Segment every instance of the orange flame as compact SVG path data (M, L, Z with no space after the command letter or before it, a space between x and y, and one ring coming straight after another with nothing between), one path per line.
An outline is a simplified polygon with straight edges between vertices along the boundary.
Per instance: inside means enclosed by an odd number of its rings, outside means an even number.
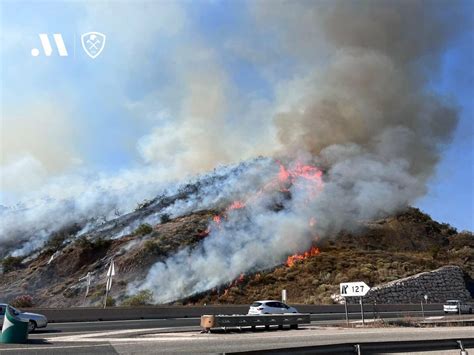
M278 176L279 181L283 183L287 182L290 178L290 172L280 163L279 162L280 168Z
M245 207L245 203L244 203L240 201L237 200L235 201L228 207L227 208L226 210L228 210L241 209Z
M218 228L221 226L222 218L227 219L229 211L245 208L247 204L253 200L260 198L264 191L273 190L278 190L281 192L289 192L289 188L293 185L299 188L306 189L308 198L302 202L306 204L311 199L317 196L317 194L323 189L322 171L318 168L314 166L308 165L298 162L287 169L283 164L278 161L279 167L279 171L277 177L268 182L262 189L251 196L245 201L237 200L233 202L226 208L224 212L219 215L214 216L213 219ZM316 224L316 220L312 217L309 223L312 228Z
M227 296L228 293L230 289L231 288L240 284L244 282L245 278L245 274L243 273L241 273L240 276L228 284L228 286L224 291L223 296Z
M289 268L295 265L295 263L299 262L314 256L318 255L320 252L319 248L313 246L310 250L302 254L296 254L292 255L287 258L286 264Z

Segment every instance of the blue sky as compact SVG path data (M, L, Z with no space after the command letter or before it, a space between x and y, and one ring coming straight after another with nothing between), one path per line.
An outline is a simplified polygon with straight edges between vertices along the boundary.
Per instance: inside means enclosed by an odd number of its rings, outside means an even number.
M432 84L434 89L444 93L456 101L460 108L460 120L453 139L452 143L445 147L442 155L442 159L436 170L436 174L430 181L428 194L419 201L417 205L436 219L447 222L460 229L474 230L474 128L473 123L474 105L473 98L474 73L470 69L474 60L474 51L472 45L474 41L474 33L471 26L470 31L463 34L443 56L444 63L441 78ZM473 14L471 2L469 13Z
M275 33L279 30L270 26L263 28L256 24L251 4L243 1L151 2L51 2L3 1L1 7L1 98L2 130L15 144L2 144L2 165L8 173L2 181L1 203L7 204L25 196L33 189L39 189L57 176L88 172L112 174L154 162L164 168L173 163L162 143L184 153L183 164L191 174L225 163L252 156L260 145L262 154L268 153L271 133L266 127L274 112L280 88L301 69L298 60L281 51ZM428 194L416 202L417 206L442 222L448 222L460 229L474 230L474 202L473 91L472 54L473 32L471 27L445 50L440 75L433 78L428 89L445 94L459 106L462 115L452 143L443 147L442 159L428 185ZM216 131L238 129L248 126L245 144L238 134L225 145L204 143L211 141L217 133L209 133L198 148L173 136L177 123L195 139L200 139L201 131L194 132L205 117L213 121ZM51 57L30 55L31 48L40 48L38 33L61 33L69 52L69 57L59 57L55 52ZM101 55L93 60L86 56L79 43L81 32L100 31L107 35L106 47ZM198 156L208 156L213 149L218 150L216 156L197 165ZM464 2L465 11L472 14L472 2ZM189 122L187 116L198 117Z

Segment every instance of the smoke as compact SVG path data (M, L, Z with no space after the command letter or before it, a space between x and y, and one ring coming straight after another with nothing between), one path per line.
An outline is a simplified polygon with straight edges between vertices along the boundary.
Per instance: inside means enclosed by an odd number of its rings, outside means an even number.
M68 175L50 179L49 184L29 195L29 198L15 205L3 208L0 212L1 221L0 228L0 243L3 247L0 256L13 249L12 256L19 256L27 255L43 246L53 233L76 224L84 228L82 232L99 226L105 222L131 211L136 208L138 203L156 194L166 186L165 181L156 169L125 170L114 176L102 174L98 175L81 174L72 176Z
M358 223L401 210L425 193L426 183L439 159L441 148L450 140L458 119L457 108L445 98L430 90L430 80L437 76L442 54L463 23L451 7L447 12L443 2L399 1L281 2L257 3L254 11L262 31L276 31L282 48L298 60L294 78L278 87L277 111L273 121L279 143L277 154L292 158L294 162L314 164L324 168L324 188L308 202L308 190L295 182L290 188L291 199L279 201L285 207L277 213L265 202L272 193L266 192L261 200L246 204L246 209L235 211L196 248L183 250L167 260L153 265L143 283L130 284L129 292L134 293L138 289L152 289L156 301L162 303L203 291L233 280L240 274L274 266L283 262L288 255L308 249L316 236L325 238L343 229L354 230ZM315 217L315 227L307 222Z
M50 237L56 232L69 230L68 242L81 235L86 235L92 239L99 238L116 239L134 232L142 223L159 224L163 215L175 218L199 210L220 208L231 201L252 191L256 192L265 183L265 177L278 170L269 158L256 158L238 164L218 167L213 171L186 179L180 182L171 182L166 180L167 173L154 166L147 169L126 170L115 176L67 176L52 181L29 200L7 208L1 205L0 214L2 221L0 228L0 242L4 247L0 255L26 256L43 247Z
M129 293L151 288L157 302L165 302L206 290L234 279L241 273L278 265L290 254L305 251L316 238L328 237L343 229L354 230L361 220L368 220L403 209L425 193L427 181L432 174L444 145L449 142L458 118L456 106L432 88L440 71L442 56L464 25L460 6L442 1L359 1L264 1L248 3L246 15L250 16L236 33L216 31L224 43L220 47L203 36L183 4L144 3L140 5L87 3L84 29L100 22L116 44L103 59L108 65L96 68L98 91L87 97L98 97L110 107L118 107L134 118L127 127L146 126L145 134L135 140L137 151L147 166L121 172L114 176L99 174L50 178L47 174L81 163L73 143L66 143L74 129L61 125L40 140L41 130L28 132L26 143L18 138L23 132L15 128L9 144L22 160L15 163L6 156L3 180L23 191L34 180L34 192L20 205L1 209L0 244L9 245L26 240L13 254L26 255L43 246L51 234L72 223L81 223L87 232L119 237L143 222L157 223L160 213L166 212L173 216L219 205L232 199L246 200L245 208L232 211L194 250L187 249L152 267L145 279L129 286ZM272 185L278 174L278 164L271 159L255 166L243 164L248 173L230 168L219 168L207 178L193 180L192 186L200 186L198 191L146 215L132 212L138 202L155 197L167 187L166 197L182 194L179 185L167 185L175 179L185 180L188 174L200 173L225 163L234 163L259 155L279 157L288 169L296 171L301 164L320 167L324 173L321 189L315 194L305 174L297 174L284 195L277 188L262 190L258 197L252 196L266 183ZM235 74L236 62L253 67L250 75ZM152 60L158 52L153 44L166 53L158 64ZM37 179L18 180L26 171L34 172ZM132 87L144 87L143 91L129 96L129 80ZM121 18L127 19L131 31L124 32ZM246 85L264 93L242 90ZM45 123L58 121L46 114ZM122 75L124 68L130 68L130 75ZM102 139L104 132L91 132ZM266 82L259 85L250 80Z
M439 158L439 144L448 141L457 122L457 110L443 99L426 91L427 78L423 78L423 72L437 60L429 58L441 54L433 49L434 45L425 44L431 39L417 29L418 22L399 24L405 32L407 26L414 32L406 35L413 41L397 42L397 38L380 35L397 29L390 25L390 21L383 22L384 11L376 6L371 11L378 22L372 23L369 18L363 19L358 11L350 12L351 18L345 18L347 4L340 9L342 19L338 17L337 9L331 13L341 25L336 29L328 29L335 51L324 73L315 79L309 92L287 111L279 113L275 119L280 140L291 150L303 149L316 155L329 146L353 143L385 160L400 159L407 161L411 172L424 178L428 177ZM363 31L353 29L354 21L367 23ZM428 46L425 52L414 51L420 44ZM382 37L380 41L376 38L367 38L372 32ZM358 43L353 37L358 31L361 39ZM413 15L419 15L416 6ZM343 35L346 31L349 36L347 40ZM328 24L337 21L333 18ZM399 47L400 52L394 50Z

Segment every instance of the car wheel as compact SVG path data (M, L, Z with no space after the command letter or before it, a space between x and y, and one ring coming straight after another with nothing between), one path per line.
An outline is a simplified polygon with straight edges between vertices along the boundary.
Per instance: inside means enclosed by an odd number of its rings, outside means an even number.
M28 324L28 333L30 333L34 332L37 326L36 322L31 320L30 320Z

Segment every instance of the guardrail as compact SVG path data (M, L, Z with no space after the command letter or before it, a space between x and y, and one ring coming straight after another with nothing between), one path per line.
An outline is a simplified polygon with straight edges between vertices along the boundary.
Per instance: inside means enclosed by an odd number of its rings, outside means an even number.
M25 311L43 314L47 316L49 322L101 321L120 320L180 318L197 318L206 314L210 315L227 314L247 314L249 307L248 305L210 305L206 306L177 306L129 307L94 308L88 307L66 308L32 308L24 309ZM364 311L368 313L389 312L401 312L399 313L420 312L420 304L399 305L389 304L381 304L377 305L369 304L364 304ZM294 305L301 313L320 314L339 314L344 313L344 305ZM423 306L426 312L433 311L437 311L442 312L442 304L427 304ZM348 312L355 314L360 312L360 305L348 305Z
M289 328L296 329L301 324L307 324L311 323L310 314L268 314L266 315L203 315L201 318L201 327L207 332L214 328L235 328L250 327L254 329L258 326L265 326L267 329L271 326L278 326L281 328L285 325L291 326Z
M365 354L363 355L397 352L417 352L428 351L459 350L460 352L464 350L466 355L468 353L463 349L474 347L474 338L464 338L460 339L452 338L454 339L433 340L411 341L379 342L337 344L316 346L296 347L266 350L235 352L229 352L225 354L255 355L256 354L270 354L274 355L279 354L337 354L341 355L348 354Z

